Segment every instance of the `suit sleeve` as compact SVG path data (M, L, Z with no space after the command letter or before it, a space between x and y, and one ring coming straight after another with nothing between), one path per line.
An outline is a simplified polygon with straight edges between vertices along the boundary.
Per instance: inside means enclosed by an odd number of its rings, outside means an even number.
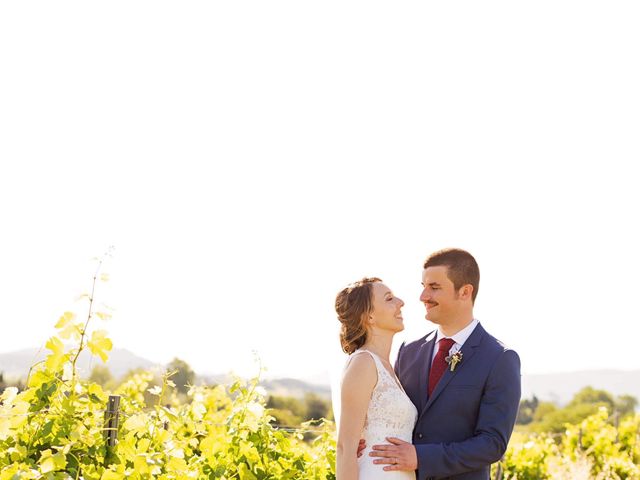
M444 444L415 444L418 460L418 480L423 480L430 477L447 477L483 468L501 459L505 451L514 426L521 394L520 359L514 350L506 350L501 353L488 377L480 403L477 422L473 436L463 441Z

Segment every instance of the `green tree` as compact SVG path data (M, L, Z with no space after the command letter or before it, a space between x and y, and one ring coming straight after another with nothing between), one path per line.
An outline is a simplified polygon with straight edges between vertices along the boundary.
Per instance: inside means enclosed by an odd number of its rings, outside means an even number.
M274 417L274 425L280 427L287 427L298 428L304 419L302 417L294 415L290 410L284 409L270 409L268 413Z
M306 418L306 413L307 411L305 403L300 399L293 397L287 397L274 395L270 395L267 401L267 408L282 410L286 410L297 417Z
M560 433L564 432L566 428L566 424L574 424L579 423L586 418L596 413L599 407L595 404L581 403L583 404L571 405L564 408L551 411L542 417L534 427L534 431L552 433Z
M526 425L532 422L534 414L538 406L539 402L538 398L534 395L531 399L525 399L521 400L516 421L517 424L522 425Z
M638 400L634 396L630 395L622 395L617 397L615 404L615 410L622 416L626 416L635 413L635 410L638 405Z
M535 411L533 414L533 422L540 422L544 418L551 413L559 409L554 403L550 402L539 402Z
M167 366L167 371L176 371L176 373L170 378L175 384L178 391L184 394L188 392L190 386L194 384L195 378L195 373L188 364L188 363L178 358L174 358Z
M107 366L98 364L92 370L89 379L90 382L96 383L102 386L103 388L108 386L111 388L115 386L114 382L114 378Z
M605 407L608 412L613 412L616 405L613 395L604 390L599 390L589 386L582 389L576 393L571 401L563 408L558 408L553 404L546 402L540 402L534 414L530 429L537 432L560 433L564 432L567 424L577 424L598 412L599 408ZM635 406L633 397L629 398L622 398L618 401L619 411L633 411Z
M575 394L568 406L569 407L582 404L588 404L608 407L607 408L609 412L613 411L615 404L613 396L608 392L604 390L597 390L590 386L587 386Z
M301 400L294 397L284 397L271 395L268 399L266 405L270 413L275 419L274 423L276 426L287 427L298 427L305 419L305 414L306 412L305 405Z
M307 420L324 418L328 418L331 411L331 406L329 401L324 399L313 393L307 393L304 398L306 406L306 416L305 414Z

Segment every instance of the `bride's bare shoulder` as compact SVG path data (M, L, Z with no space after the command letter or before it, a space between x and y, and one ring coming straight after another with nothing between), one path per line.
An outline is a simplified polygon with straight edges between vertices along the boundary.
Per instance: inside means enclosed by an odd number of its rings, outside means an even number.
M360 351L351 355L342 378L342 386L350 388L373 388L377 382L377 370L375 362L371 355L364 351Z

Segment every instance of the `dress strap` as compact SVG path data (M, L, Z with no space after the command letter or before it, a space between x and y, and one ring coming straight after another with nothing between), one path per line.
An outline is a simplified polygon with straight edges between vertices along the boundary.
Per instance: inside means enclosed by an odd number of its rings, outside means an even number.
M358 349L350 355L345 365L345 370L349 365L351 361L355 356L360 354L364 352L368 353L371 358L373 358L377 373L378 380L381 374L380 369L384 369L384 367L381 363L380 359L372 352L368 350L364 349Z
M365 349L361 349L357 350L350 356L349 361L356 355L365 352L367 353L373 358L376 369L379 377L381 374L380 370L385 368L384 367L381 361L377 355L370 351Z
M398 379L394 372L392 373L383 365L382 361L378 355L368 350L358 350L353 354L363 351L369 353L373 358L377 368L379 377L382 374L390 380L404 392L404 389Z
M354 351L349 357L346 364L348 366L351 361L355 356L363 353L364 352L368 353L374 360L374 362L377 368L378 366L378 360L375 355L371 352L367 350L363 349L359 349L355 351Z

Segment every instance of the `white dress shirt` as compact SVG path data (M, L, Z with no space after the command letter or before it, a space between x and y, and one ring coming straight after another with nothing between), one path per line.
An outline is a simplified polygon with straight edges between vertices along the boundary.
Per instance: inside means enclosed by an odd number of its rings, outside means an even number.
M454 354L461 349L464 344L476 327L480 321L474 318L470 324L460 331L454 335L450 337L446 337L438 327L436 338L436 346L433 351L432 362L437 353L438 349L438 341L443 338L451 338L455 342L452 346L449 352L449 356Z

